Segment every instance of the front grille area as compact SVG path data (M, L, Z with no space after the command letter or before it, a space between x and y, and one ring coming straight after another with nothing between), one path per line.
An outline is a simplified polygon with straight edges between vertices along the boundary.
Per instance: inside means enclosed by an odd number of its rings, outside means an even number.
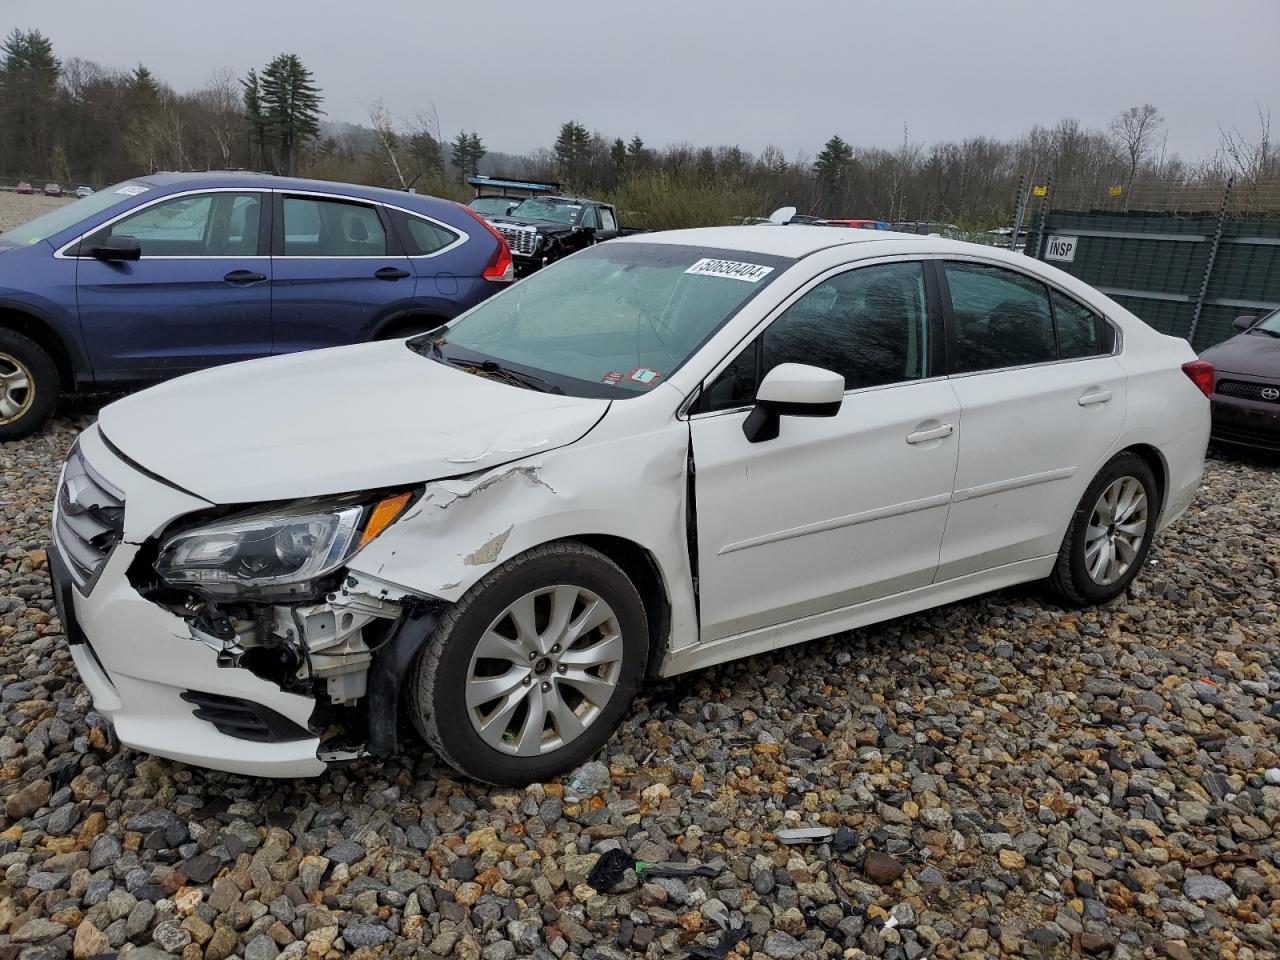
M1263 384L1230 380L1219 380L1215 392L1224 396L1228 396L1260 402L1267 402L1280 404L1280 383L1274 384Z
M513 255L533 256L538 246L538 234L532 230L526 230L495 224L496 229L504 236Z
M85 460L78 446L73 448L65 466L62 482L57 495L54 523L54 536L58 547L67 561L72 578L83 593L88 594L114 548L122 538L124 519L124 495L94 472Z
M243 740L261 743L283 743L309 739L313 735L288 718L265 706L243 699L210 693L189 690L181 693L181 699L195 706L194 717L211 723L221 734Z

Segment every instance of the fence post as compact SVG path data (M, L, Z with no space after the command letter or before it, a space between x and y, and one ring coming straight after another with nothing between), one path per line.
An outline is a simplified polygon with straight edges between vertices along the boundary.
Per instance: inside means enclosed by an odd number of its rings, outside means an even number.
M1040 218L1034 254L1034 259L1040 260L1043 247L1043 243L1052 191L1053 176L1051 172L1046 179L1046 191L1041 203Z
M1227 204L1233 185L1233 178L1229 178L1224 189L1217 218L1216 228L1210 246L1197 298L1195 302L1187 336L1188 342L1193 344L1204 303L1206 298L1223 232Z
M1025 204L1025 183L1027 175L1024 171L1019 179L1015 204L1015 220L1012 234L1010 236L1009 247L1011 251L1016 249L1017 239L1021 226Z

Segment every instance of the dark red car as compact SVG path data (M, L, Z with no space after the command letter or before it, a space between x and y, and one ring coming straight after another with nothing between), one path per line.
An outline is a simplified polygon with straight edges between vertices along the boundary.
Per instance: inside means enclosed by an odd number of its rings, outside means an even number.
M16 194L24 194L29 195L34 193L33 185L29 182L24 180L18 183L15 190Z
M1212 395L1212 436L1223 443L1280 452L1280 309L1262 317L1239 317L1234 323L1242 332L1204 351L1201 356L1214 365L1214 389Z

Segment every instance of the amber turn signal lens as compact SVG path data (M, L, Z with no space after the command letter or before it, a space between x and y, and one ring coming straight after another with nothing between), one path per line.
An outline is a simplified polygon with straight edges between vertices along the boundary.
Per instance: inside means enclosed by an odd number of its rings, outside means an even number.
M363 547L382 532L385 528L397 518L411 498L411 492L406 492L387 497L379 501L372 510L358 544L358 549Z

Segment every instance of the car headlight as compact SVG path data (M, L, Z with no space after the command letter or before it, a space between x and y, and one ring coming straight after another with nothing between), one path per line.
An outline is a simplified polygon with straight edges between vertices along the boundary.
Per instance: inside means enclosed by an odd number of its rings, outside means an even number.
M405 492L371 501L332 501L327 504L312 503L231 518L177 533L162 541L154 570L169 585L185 586L213 596L294 596L308 593L314 581L336 570L398 518L413 496Z

